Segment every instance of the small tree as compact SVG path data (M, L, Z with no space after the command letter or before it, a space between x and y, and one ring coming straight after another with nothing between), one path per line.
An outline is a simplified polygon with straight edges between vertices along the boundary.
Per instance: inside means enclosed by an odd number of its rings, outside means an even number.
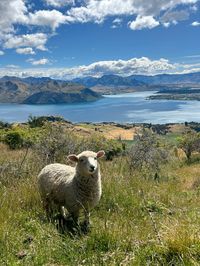
M195 131L190 129L191 130L187 130L179 139L179 146L185 153L188 161L190 161L193 152L199 152L200 150L200 134Z
M163 142L162 143L158 136L147 129L143 129L142 132L135 137L135 142L130 149L129 154L129 160L131 168L135 170L141 171L145 174L148 175L153 175L155 179L158 178L161 167L161 165L169 161L169 153L166 147Z

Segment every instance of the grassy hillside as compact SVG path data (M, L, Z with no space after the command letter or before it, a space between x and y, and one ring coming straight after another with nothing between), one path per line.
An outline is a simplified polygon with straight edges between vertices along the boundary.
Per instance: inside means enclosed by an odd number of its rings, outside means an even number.
M56 132L51 125L38 128L31 128L27 126L17 126L13 129L5 128L1 129L1 140L4 141L5 135L12 131L20 131L24 139L29 140L18 149L10 149L3 141L0 145L0 207L0 265L54 265L58 266L67 265L199 265L200 261L200 210L199 206L200 198L200 167L198 154L193 154L192 159L189 163L185 161L185 157L179 157L162 166L159 174L159 178L155 180L149 175L144 176L141 171L131 169L127 152L120 149L121 142L108 140L101 136L101 132L95 133L85 139L79 139L80 133L73 135L70 127L65 127L60 132L58 141ZM91 217L93 225L90 234L82 236L70 236L66 231L66 234L60 234L54 225L47 221L45 215L37 188L37 175L41 169L50 160L65 162L68 151L78 151L87 147L96 150L102 147L108 152L110 148L115 151L116 156L111 160L102 159L101 163L103 194L100 203L92 212ZM47 150L51 152L53 145L61 146L63 135L69 140L65 144L66 150L59 149L60 153L55 153L53 157L45 157ZM30 143L30 139L40 143L39 148ZM174 140L170 144L173 151ZM172 139L167 137L168 141ZM120 150L120 154L116 151Z

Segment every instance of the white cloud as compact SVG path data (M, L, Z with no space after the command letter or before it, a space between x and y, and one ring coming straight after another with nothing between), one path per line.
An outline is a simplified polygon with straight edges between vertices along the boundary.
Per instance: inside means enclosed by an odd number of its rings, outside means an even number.
M133 58L129 60L122 60L102 61L96 62L89 65L84 65L71 68L59 68L35 69L23 69L15 70L11 69L11 70L0 69L0 76L7 75L14 75L23 77L28 76L46 76L55 78L60 79L68 79L76 77L93 76L99 77L105 74L115 74L125 76L135 74L145 74L150 75L154 74L163 73L176 70L176 65L172 64L167 60L162 58L158 60L151 60L145 57L139 58ZM43 65L49 63L49 60L45 58L35 61L32 58L27 61L34 65Z
M48 37L47 34L41 33L37 33L33 34L19 35L14 36L10 35L10 37L5 41L4 46L5 48L9 49L13 48L26 47L33 47L40 50L44 51L46 50L45 45L47 41Z
M170 23L168 22L164 22L163 25L164 27L168 28L170 25Z
M27 48L20 48L16 49L16 52L19 54L29 54L34 55L35 54L34 50L30 47L25 47Z
M27 76L42 77L44 76L59 79L69 79L77 77L93 76L97 77L101 76L105 74L115 74L123 76L133 75L135 74L152 75L166 73L185 73L200 72L200 63L193 64L189 64L171 63L166 59L152 60L145 57L139 58L133 58L129 60L122 60L102 61L96 62L89 65L85 65L69 68L36 68L22 69L11 66L8 68L0 68L0 76L8 75L12 76L27 77ZM35 60L31 58L32 59L26 60L36 66L44 65L50 63L49 59L44 58L39 60Z
M177 24L178 21L183 21L189 19L189 11L184 10L174 11L168 10L170 11L165 12L163 16L160 18L160 22L166 27L168 27L171 23L173 24Z
M32 25L43 26L51 27L53 31L54 30L61 24L63 24L71 21L71 18L68 16L63 15L62 13L56 10L41 10L34 13L30 13L28 23Z
M129 22L128 24L130 28L130 29L135 30L140 30L146 28L151 29L157 27L159 24L159 22L155 20L152 16L137 16L135 21Z
M14 69L18 69L20 67L18 65L10 64L5 66L7 67L5 68Z
M121 18L117 18L113 20L113 23L116 24L121 24L122 23L122 19Z
M0 43L4 45L7 48L25 48L26 46L42 50L45 50L45 45L47 41L52 35L48 35L44 33L45 27L50 27L54 32L61 24L76 23L84 23L88 22L101 23L108 17L113 17L113 27L117 27L120 25L119 18L123 20L122 16L132 17L131 19L130 28L134 29L145 28L154 28L162 20L165 27L169 26L173 17L173 22L174 24L183 19L187 19L187 12L193 12L197 9L197 5L198 0L122 0L58 0L42 0L48 5L50 5L56 8L67 6L68 10L65 14L62 12L55 9L51 10L38 10L32 11L34 7L29 5L29 1L23 0L0 0ZM27 40L26 36L37 36L37 34L43 34L41 45L37 45L35 40L33 43ZM16 35L19 24L29 28L29 34L25 35ZM185 11L177 11L177 6L181 6L182 9L184 4ZM196 26L200 23L196 21L191 25ZM30 25L36 26L31 28ZM163 17L159 17L164 13ZM39 37L37 42L40 42ZM17 46L17 41L20 44Z
M74 5L75 4L75 0L44 0L47 5L53 6L58 8L64 6Z
M41 65L45 65L50 63L49 59L45 58L43 58L39 60L30 59L26 61L29 62L33 65L36 66Z
M28 11L24 0L1 0L0 3L0 32L7 33L14 31L14 24L25 23L27 18L26 15Z
M170 64L168 60L164 59L154 60L150 60L150 59L146 57L143 57L139 58L133 58L129 60L120 60L106 61L102 61L96 62L87 66L79 66L78 71L82 72L83 70L84 75L93 75L100 76L104 74L116 74L120 75L143 74L161 73L170 69L172 69L175 67L171 64Z
M197 27L195 26L200 26L200 22L196 21L195 21L190 25Z
M28 27L28 26L32 25L40 27L45 27L43 26L50 27L53 31L61 24L65 23L70 22L70 18L64 15L60 12L56 10L40 10L33 13L29 12L28 8L27 8L25 0L0 0L0 42L7 48L17 48L26 46L33 47L41 50L45 50L45 45L48 39L52 35L47 35L44 33L35 33L23 35L16 35L16 30L18 25L23 25ZM40 42L42 44L36 44ZM32 30L31 28L28 29ZM37 39L36 41L35 36Z
M23 0L0 0L0 41L1 47L9 49L16 49L16 52L20 54L31 54L35 53L29 49L47 50L46 46L47 40L53 35L45 33L48 27L54 31L62 24L81 23L93 22L94 23L103 23L105 19L109 17L113 18L112 29L120 26L124 17L128 17L131 21L129 24L130 29L136 30L145 28L150 29L154 28L161 24L168 28L172 24L177 24L178 21L188 19L190 13L194 13L197 9L197 4L200 0L122 0L51 0L42 0L48 5L52 6L54 9L34 10L34 5L30 6L29 1ZM30 34L25 34L19 35L18 31L20 24L28 28ZM68 7L66 13L56 10L56 9L61 7ZM190 25L195 26L199 26L200 22L195 21Z
M64 15L59 11L57 10L39 10L34 13L29 12L29 11L25 4L26 2L23 0L1 0L0 3L0 32L7 33L14 32L14 25L20 24L25 25L29 25L46 26L50 27L54 30L61 24L66 22L67 18L70 20L71 19Z
M104 21L108 16L115 16L124 15L129 16L134 15L142 17L146 17L148 16L155 17L160 15L160 13L169 10L171 10L179 5L188 5L190 6L198 2L198 0L170 0L172 1L164 0L122 0L124 1L118 0L87 0L85 5L82 5L78 7L73 7L68 11L68 15L72 17L75 22L79 22L83 23L91 21L96 23L100 23Z
M4 52L0 50L0 56L4 55Z
M200 58L200 55L189 55L187 56L183 56L186 58Z
M112 28L116 28L120 27L123 21L121 18L117 18L113 20L111 28L112 26Z

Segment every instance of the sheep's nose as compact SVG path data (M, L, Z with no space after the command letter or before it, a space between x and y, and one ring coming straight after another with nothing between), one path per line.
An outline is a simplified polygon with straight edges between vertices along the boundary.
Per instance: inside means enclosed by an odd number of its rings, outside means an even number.
M95 167L96 166L90 166L90 170L93 171L94 171Z

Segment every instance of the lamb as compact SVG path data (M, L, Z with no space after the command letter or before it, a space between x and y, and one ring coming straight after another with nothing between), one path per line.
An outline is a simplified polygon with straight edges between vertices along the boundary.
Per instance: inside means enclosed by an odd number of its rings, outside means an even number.
M76 167L72 167L67 165L56 163L45 166L41 171L38 176L38 184L40 193L46 210L47 216L49 218L51 217L54 210L57 210L62 217L65 217L65 213L64 211L66 208L70 216L77 225L80 214L80 210L84 210L84 222L85 226L89 226L90 222L90 209L95 207L98 203L101 197L102 192L101 185L101 177L99 165L97 159L102 157L106 154L103 150L96 153L92 151L85 151L77 155L72 154L67 157L71 160L76 163Z

